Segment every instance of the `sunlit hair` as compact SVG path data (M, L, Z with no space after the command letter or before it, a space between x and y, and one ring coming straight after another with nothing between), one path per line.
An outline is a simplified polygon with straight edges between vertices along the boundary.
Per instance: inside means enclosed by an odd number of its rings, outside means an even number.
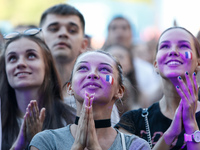
M54 64L53 58L49 49L43 41L39 38L35 36L32 36L20 34L20 35L7 41L3 50L1 54L0 61L0 71L1 69L0 76L1 76L0 81L0 89L1 105L2 125L3 132L4 146L10 146L18 134L20 128L16 119L19 118L20 112L17 102L15 92L13 88L9 84L6 73L5 55L7 47L13 42L18 40L22 38L26 38L38 44L41 49L42 55L44 60L45 68L45 73L44 80L40 88L38 93L39 97L38 103L40 109L45 106L46 110L45 120L43 125L43 129L49 129L58 128L63 126L62 117L66 120L69 113L61 112L66 110L65 106L63 105L63 101L61 85L56 68Z
M156 54L158 52L158 48L160 39L164 33L165 33L170 30L177 29L181 29L185 31L191 35L194 42L195 49L197 54L197 57L200 58L200 45L197 39L191 32L186 29L182 27L176 26L172 27L171 27L162 32L162 33L159 38L156 48Z
M51 7L44 11L40 19L40 23L39 25L41 28L44 23L48 14L60 15L64 16L75 15L80 19L83 31L84 34L85 30L85 21L83 15L74 7L70 5L66 4L59 4L55 5Z
M95 50L91 51L87 51L79 55L77 59L76 60L75 65L77 62L78 58L82 56L82 55L86 55L90 53L99 53L104 54L108 56L113 60L114 60L115 64L116 62L116 67L118 71L118 82L120 86L123 86L123 74L122 67L118 60L110 54L104 51L100 50ZM68 83L71 83L73 78L73 75L74 67L73 70L71 74L70 80L68 81L67 82L65 85Z

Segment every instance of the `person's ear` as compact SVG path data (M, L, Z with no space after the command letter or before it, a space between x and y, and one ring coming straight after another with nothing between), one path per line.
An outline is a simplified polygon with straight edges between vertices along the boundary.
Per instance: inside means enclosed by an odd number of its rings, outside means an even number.
M121 87L120 85L118 91L115 95L116 100L117 99L121 99L122 98L124 94L125 88L122 84Z
M197 61L197 65L195 69L196 72L200 71L200 58L198 58Z
M88 39L86 38L84 38L81 45L81 49L80 53L86 52L87 51L88 43Z
M153 64L154 66L154 68L157 74L159 74L159 72L157 60L155 60Z
M71 96L74 95L74 94L71 83L69 81L67 84L67 94Z

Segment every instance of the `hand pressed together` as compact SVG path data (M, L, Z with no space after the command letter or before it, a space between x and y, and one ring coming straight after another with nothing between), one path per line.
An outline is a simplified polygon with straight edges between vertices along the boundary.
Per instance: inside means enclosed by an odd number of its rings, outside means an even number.
M45 108L42 108L40 112L38 107L37 102L36 100L31 100L26 109L26 112L24 116L24 120L21 126L20 131L18 135L17 139L11 149L20 150L20 149L24 149L31 140L35 134L36 134L41 131L42 131L42 128L45 117Z
M92 106L95 94L88 94L86 91L85 93L85 97L80 117L78 124L78 127L75 138L75 141L72 147L72 150L78 149L83 150L83 149L94 150L101 150L101 148L98 141L96 133L95 125L94 123Z

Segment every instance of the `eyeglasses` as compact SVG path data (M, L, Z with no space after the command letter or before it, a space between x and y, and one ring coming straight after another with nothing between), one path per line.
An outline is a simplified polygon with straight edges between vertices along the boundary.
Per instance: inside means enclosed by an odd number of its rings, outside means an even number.
M41 32L43 30L40 28L30 28L32 29L28 29L23 32L24 33L16 32L12 32L4 35L4 39L7 40L12 39L20 35L26 35L33 36Z

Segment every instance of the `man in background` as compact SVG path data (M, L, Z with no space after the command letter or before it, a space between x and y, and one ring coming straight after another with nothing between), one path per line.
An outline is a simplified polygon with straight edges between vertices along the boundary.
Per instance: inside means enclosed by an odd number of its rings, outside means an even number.
M53 56L61 79L62 85L63 85L70 79L71 73L72 72L75 61L78 55L86 51L88 47L88 40L86 36L85 38L85 21L83 15L75 8L74 7L67 4L59 4L54 6L53 6L44 11L41 17L39 26L42 28L43 36L46 43L49 48L50 49ZM67 104L75 108L76 108L76 104L73 96L68 95L67 93L67 89L64 88L63 91L64 99ZM111 122L113 126L119 121L119 114L117 109L115 105L113 113L112 114Z

